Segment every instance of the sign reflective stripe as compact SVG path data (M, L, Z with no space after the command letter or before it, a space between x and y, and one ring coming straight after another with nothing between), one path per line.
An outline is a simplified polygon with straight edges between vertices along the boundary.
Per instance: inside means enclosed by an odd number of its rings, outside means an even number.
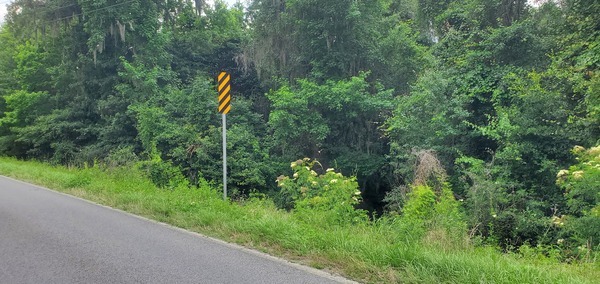
M222 113L226 114L224 110L227 110L225 109L230 108L230 104L231 98L230 96L226 96L224 100L221 103L220 101L219 107L218 109L220 113Z
M227 73L225 72L221 72L218 77L218 81L221 81L223 77L227 75Z
M222 100L226 98L224 97L229 97L230 86L227 86L225 90L223 90L221 94L220 94L218 99L220 103L222 101L224 101Z
M217 91L218 89L218 112L222 114L228 114L231 109L231 94L230 96L231 86L230 82L231 80L231 75L224 71L219 74L217 78L218 84Z

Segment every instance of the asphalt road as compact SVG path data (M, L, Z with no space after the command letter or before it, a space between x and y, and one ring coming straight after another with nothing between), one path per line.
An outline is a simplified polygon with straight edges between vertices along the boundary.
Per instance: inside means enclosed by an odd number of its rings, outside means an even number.
M337 283L349 281L317 270L294 264L253 251L151 221L76 198L0 176L0 283L202 283Z

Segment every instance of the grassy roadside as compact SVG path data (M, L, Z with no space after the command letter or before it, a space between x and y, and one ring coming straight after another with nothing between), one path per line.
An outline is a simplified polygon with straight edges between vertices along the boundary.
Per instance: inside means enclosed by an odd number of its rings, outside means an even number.
M382 220L375 223L360 223L350 226L334 226L316 222L318 216L308 221L294 214L276 209L270 201L257 199L236 203L222 201L218 192L206 184L195 190L182 188L171 190L157 189L152 183L133 170L121 169L106 171L94 168L88 169L71 169L34 162L25 162L0 157L0 174L37 184L146 217L256 249L315 267L326 269L363 282L412 283L591 283L600 278L600 264L564 264L539 256L526 257L502 254L491 248L479 248L468 245L462 246L446 245L443 236L431 237L425 240L413 236L406 227L393 220Z

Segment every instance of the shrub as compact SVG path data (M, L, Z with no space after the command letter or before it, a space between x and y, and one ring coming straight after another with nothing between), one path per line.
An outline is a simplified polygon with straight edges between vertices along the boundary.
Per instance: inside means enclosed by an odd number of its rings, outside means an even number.
M159 154L154 150L151 154L151 158L150 160L138 162L137 167L157 186L161 188L174 189L181 186L185 187L189 186L189 182L183 175L180 169L173 165L171 161L163 161Z
M568 169L564 169L558 172L557 177L557 183L564 191L565 196L567 200L568 210L567 218L562 218L567 235L570 238L567 243L573 248L576 246L578 251L585 251L585 253L578 253L579 256L589 256L590 252L600 250L600 145L589 149L577 146L571 151L577 156L579 162Z
M318 162L307 158L291 163L291 167L294 172L292 177L280 176L277 180L280 191L280 199L282 207L295 212L297 216L301 216L305 221L322 222L326 224L339 224L366 220L367 216L365 211L355 209L355 207L360 201L360 193L355 177L346 177L332 169L328 169L322 174L318 174L314 169Z
M454 197L449 185L446 182L438 195L430 186L424 185L419 185L413 186L411 191L407 196L407 200L403 208L403 215L397 220L402 223L409 224L412 228L412 233L420 235L424 238L425 243L432 245L440 245L447 249L453 247L461 247L465 244L466 236L466 225L463 214L460 209L460 204Z
M139 157L135 153L133 146L121 146L109 152L108 156L104 158L104 164L107 168L112 169L120 167L132 167L135 163L139 161Z

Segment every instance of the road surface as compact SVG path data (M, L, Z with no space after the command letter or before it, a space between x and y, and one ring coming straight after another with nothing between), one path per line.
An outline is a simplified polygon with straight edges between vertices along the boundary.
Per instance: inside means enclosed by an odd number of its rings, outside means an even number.
M188 283L337 283L350 281L317 270L294 264L250 250L161 224L49 190L0 176L0 283Z

